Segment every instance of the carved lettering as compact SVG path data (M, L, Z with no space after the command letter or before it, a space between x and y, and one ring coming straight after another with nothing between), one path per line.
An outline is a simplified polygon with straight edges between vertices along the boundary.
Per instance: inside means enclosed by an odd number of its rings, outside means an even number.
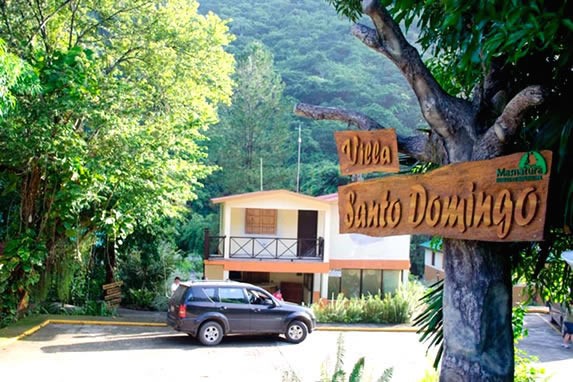
M427 198L426 191L422 185L416 185L412 187L411 186L410 201L408 218L408 222L415 227L422 223L424 216L426 208Z
M497 232L497 236L502 239L508 235L511 228L511 223L513 212L513 202L509 190L503 188L497 196L494 206L493 213L493 223L498 226Z
M372 140L363 142L356 134L354 136L343 141L341 148L342 153L345 154L349 162L353 165L364 165L377 164L384 165L392 163L391 151L390 148L381 142L376 140L372 141Z
M354 211L353 206L356 199L356 194L353 190L348 193L346 207L346 213L344 219L344 223L347 228L351 228L353 226L354 220Z
M517 199L515 211L515 219L516 223L520 226L525 226L529 224L533 219L537 211L537 208L539 204L539 199L535 192L535 187L528 187L519 194Z

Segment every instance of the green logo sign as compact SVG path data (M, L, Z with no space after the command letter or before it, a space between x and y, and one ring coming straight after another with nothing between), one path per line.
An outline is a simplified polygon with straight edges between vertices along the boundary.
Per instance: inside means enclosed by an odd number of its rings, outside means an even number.
M547 173L547 163L541 154L536 151L531 151L524 154L520 160L517 168L508 169L504 168L498 169L496 171L496 182L500 183L503 182L512 182L535 181L541 180L543 175Z

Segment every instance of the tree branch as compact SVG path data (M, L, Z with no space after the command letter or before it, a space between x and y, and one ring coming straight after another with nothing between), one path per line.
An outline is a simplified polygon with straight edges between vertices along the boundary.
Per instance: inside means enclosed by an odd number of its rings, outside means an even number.
M148 5L153 5L153 1L143 1L143 2L134 6L130 7L122 8L113 13L108 16L103 18L97 22L90 25L77 36L75 44L79 44L82 40L87 34L89 32L103 25L108 21L111 20L121 13L127 12L141 8Z
M502 154L504 145L513 138L518 131L528 111L532 108L541 104L545 99L544 90L539 86L529 86L518 93L505 107L503 111L492 126L490 127L476 143L473 150L473 159L477 160L493 158Z
M352 29L353 35L358 38L369 47L381 53L391 60L400 70L414 91L418 99L424 118L437 133L445 138L455 135L454 127L462 125L470 126L464 123L450 123L454 119L459 119L461 114L452 111L458 109L462 100L450 96L442 89L423 62L417 50L408 43L399 26L381 4L380 0L362 0L363 12L372 19L375 29L359 24L354 25Z
M75 5L75 7L72 1L70 1L70 8L72 12L70 23L70 27L68 41L68 49L72 49L72 44L74 28L75 18L77 11L79 7L79 4L81 0L78 0Z
M295 104L294 113L295 115L317 120L334 120L348 123L362 130L370 130L382 129L386 128L371 118L361 113L337 108L317 106L303 103ZM428 136L421 135L409 137L398 136L397 138L399 151L419 160L426 161L431 160L428 150Z
M37 1L36 1L39 14L37 18L39 25L37 30L32 34L28 40L26 45L29 46L33 40L35 36L39 33L41 33L47 52L49 45L47 39L47 34L45 29L47 22L68 4L72 0L65 0L50 14L44 17L42 11L41 4Z
M128 55L141 49L142 48L136 47L135 48L131 48L124 52L114 63L109 66L104 70L105 74L110 74L117 66L123 62L127 61L131 58Z
M344 122L353 125L362 130L368 130L383 129L384 127L371 118L361 113L332 107L324 107L302 103L295 105L294 112L295 115L317 120L335 120Z

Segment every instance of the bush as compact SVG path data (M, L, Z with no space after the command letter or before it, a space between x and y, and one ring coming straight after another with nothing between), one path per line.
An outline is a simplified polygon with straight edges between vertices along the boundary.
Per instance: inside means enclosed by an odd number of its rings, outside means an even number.
M423 294L424 289L418 282L411 282L406 285L399 287L394 294L386 293L383 298L380 294L363 296L362 298L354 298L348 299L343 294L339 294L336 299L328 303L322 302L313 304L312 308L316 315L319 322L367 323L376 323L393 324L410 322L415 310L419 304L419 300Z
M159 295L154 298L152 303L151 308L156 311L167 311L169 298L163 295Z
M139 289L128 289L124 299L123 304L130 307L138 309L148 309L151 307L154 300L157 295L156 293L144 288Z

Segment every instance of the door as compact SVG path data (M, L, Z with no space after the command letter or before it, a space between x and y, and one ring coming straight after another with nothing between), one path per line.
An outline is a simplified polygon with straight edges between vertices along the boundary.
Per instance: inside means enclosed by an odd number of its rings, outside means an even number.
M241 287L230 287L218 287L218 295L219 301L217 304L217 310L227 318L229 325L229 329L230 333L250 333L250 325L251 307L248 302L245 289Z
M317 257L317 235L318 213L317 211L307 210L298 210L298 218L297 237L298 241L297 252L298 257Z
M249 289L247 292L251 306L251 332L261 334L283 333L284 329L284 320L288 313L284 311L281 307L276 305L268 293L254 289Z

